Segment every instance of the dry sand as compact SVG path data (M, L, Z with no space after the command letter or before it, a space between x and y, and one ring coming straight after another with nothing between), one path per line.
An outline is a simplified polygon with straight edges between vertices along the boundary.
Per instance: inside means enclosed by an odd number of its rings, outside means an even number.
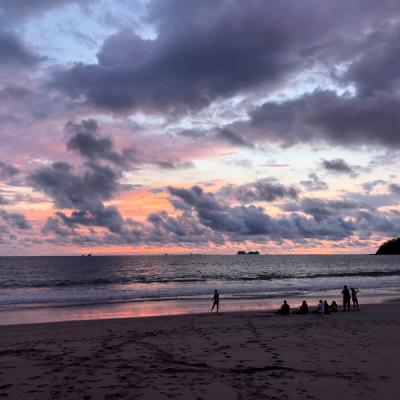
M0 326L0 398L11 399L201 399L213 400L246 399L400 399L400 304L364 306L360 312L338 313L325 316L305 315L278 316L267 312L255 312L208 314L28 325Z

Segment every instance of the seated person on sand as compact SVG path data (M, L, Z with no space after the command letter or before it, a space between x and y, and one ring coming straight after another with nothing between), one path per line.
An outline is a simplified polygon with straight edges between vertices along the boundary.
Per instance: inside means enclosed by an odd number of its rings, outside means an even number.
M329 307L330 312L338 312L338 307L337 303L333 300L330 306Z
M324 302L324 314L330 314L329 305L326 299Z
M324 312L324 304L322 300L323 299L319 300L319 302L317 306L313 311L313 313L318 313L323 314Z
M303 301L297 312L297 314L308 314L309 310L307 302L304 299Z
M276 314L285 315L289 315L290 313L290 306L288 305L286 300L284 300L284 302L281 307L280 310L277 311Z

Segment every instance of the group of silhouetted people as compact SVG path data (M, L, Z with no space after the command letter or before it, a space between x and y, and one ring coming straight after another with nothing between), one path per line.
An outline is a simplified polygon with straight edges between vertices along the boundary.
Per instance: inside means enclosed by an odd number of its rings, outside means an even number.
M359 291L359 289L353 288L347 289L349 288L345 285L342 291L343 299L343 311L345 311L347 307L347 311L350 311L350 300L352 300L353 305L353 309L359 311L359 306L358 301L357 294Z
M353 288L349 288L345 284L342 291L343 301L343 311L350 311L350 302L352 301L353 305L353 309L358 311L360 310L357 295L359 293L359 289ZM338 307L337 302L333 300L330 305L325 299L323 302L322 298L317 305L312 311L312 313L325 314L329 314L332 312L338 312ZM285 299L280 309L275 313L282 315L290 315L290 306ZM219 293L215 289L212 301L212 305L211 312L216 308L216 312L219 312ZM306 301L304 299L301 305L298 310L294 311L295 314L309 314L309 307Z
M353 288L349 288L345 285L342 291L343 299L343 311L350 311L350 302L352 301L353 305L353 309L358 311L360 310L357 295L359 293L359 289ZM338 312L338 307L337 302L333 300L330 304L325 300L320 299L316 307L312 311L312 313L323 314L329 314L332 312ZM292 313L299 314L306 314L310 313L308 303L304 299L298 310L297 310ZM285 299L280 309L275 313L282 315L290 315L290 306Z
M337 312L338 310L337 302L333 301L329 305L326 299L324 302L323 300L319 300L319 302L315 308L310 312L315 313L324 314L329 314L332 312ZM307 303L304 299L299 309L293 312L295 314L309 314L310 310ZM286 300L285 300L281 307L277 312L277 314L284 315L290 315L290 307Z

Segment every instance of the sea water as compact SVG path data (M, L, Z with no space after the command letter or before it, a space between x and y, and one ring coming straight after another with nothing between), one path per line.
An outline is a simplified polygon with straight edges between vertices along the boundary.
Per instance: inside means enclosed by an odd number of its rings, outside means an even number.
M213 255L167 255L163 256L22 257L0 257L0 324L62 320L174 314L208 311L210 299L215 288L220 292L221 308L227 310L259 309L277 306L283 298L297 302L304 298L310 302L323 298L340 300L340 293L343 285L360 288L359 298L365 302L376 302L388 298L400 298L400 256L352 255L242 255L233 256Z

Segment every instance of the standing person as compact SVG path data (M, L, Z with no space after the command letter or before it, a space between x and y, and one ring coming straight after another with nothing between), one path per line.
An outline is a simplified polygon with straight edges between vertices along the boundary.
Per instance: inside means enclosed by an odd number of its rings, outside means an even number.
M357 311L359 311L359 306L358 301L357 294L359 291L359 289L353 288L351 288L351 296L353 304L353 307L355 311L357 307Z
M213 304L211 310L212 312L214 309L215 306L216 308L216 312L219 312L219 294L217 290L215 290L214 292L213 301L212 299Z
M347 311L350 311L350 299L351 297L350 292L347 286L345 284L344 287L342 291L343 299L343 311L346 311L346 305L347 307Z

